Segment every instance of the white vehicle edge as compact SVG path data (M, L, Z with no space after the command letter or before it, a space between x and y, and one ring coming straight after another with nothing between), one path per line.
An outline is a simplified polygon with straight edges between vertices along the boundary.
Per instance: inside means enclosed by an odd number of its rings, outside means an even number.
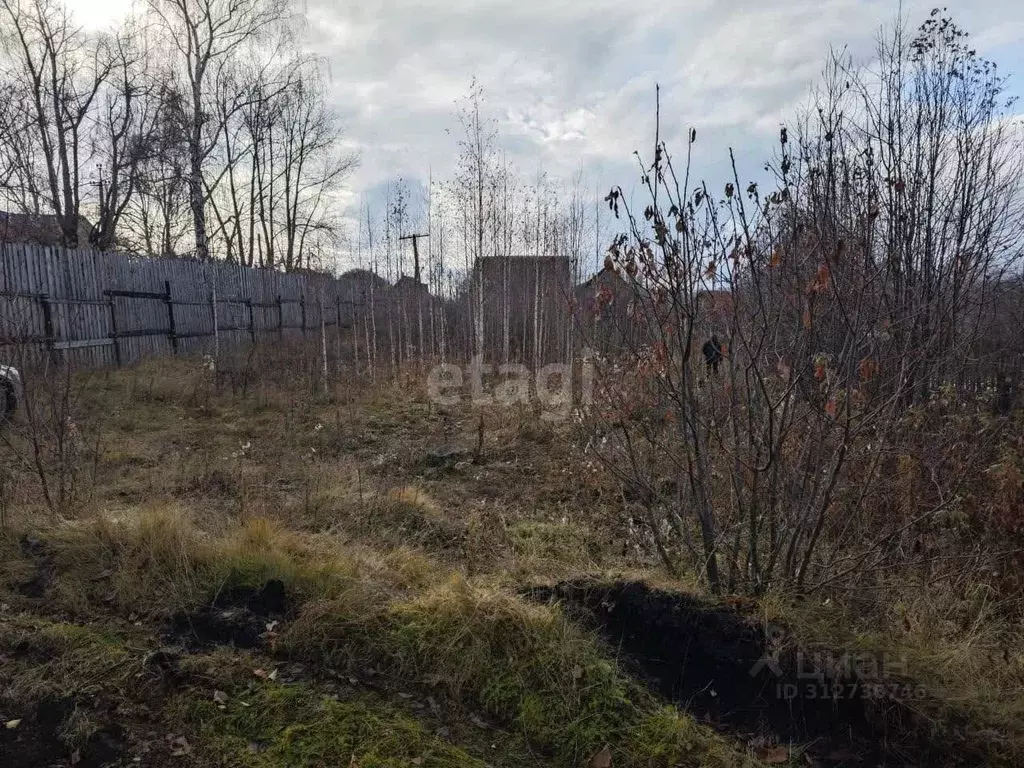
M0 365L0 425L12 420L17 410L21 397L22 391L21 378L18 370L11 366Z

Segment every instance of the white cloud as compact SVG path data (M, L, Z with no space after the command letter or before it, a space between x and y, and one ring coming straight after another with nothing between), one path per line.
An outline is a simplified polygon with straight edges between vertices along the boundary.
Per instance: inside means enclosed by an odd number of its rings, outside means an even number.
M803 101L810 85L818 78L830 48L846 46L858 57L870 57L875 31L892 21L900 6L896 0L666 0L654 4L599 0L372 0L357 3L305 0L305 35L310 48L330 59L332 100L346 122L349 139L361 154L361 165L352 180L353 199L399 175L412 180L447 176L454 166L460 130L454 102L467 91L471 77L477 76L510 160L528 176L543 166L551 175L567 179L582 166L595 186L629 185L637 175L633 149L649 150L652 138L655 82L662 85L662 135L683 152L688 126L697 127L696 170L718 176L726 172L728 146L736 147L745 175L757 174L775 139L779 121ZM981 53L993 52L1003 69L1024 71L1024 5L1012 0L945 0L950 12L972 35ZM98 25L126 10L126 0L71 0L82 20ZM936 0L904 0L902 6L912 27L924 19Z

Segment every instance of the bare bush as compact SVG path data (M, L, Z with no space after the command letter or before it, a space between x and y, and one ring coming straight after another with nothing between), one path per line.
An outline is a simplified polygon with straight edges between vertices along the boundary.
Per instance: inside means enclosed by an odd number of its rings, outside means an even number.
M1001 437L1003 421L981 418L985 403L965 396L996 376L1016 349L996 347L994 297L1003 296L1019 265L1021 153L1017 134L1005 121L1004 87L993 66L978 58L957 26L935 14L911 37L900 26L879 41L879 71L868 71L836 56L808 114L780 132L776 190L767 195L735 174L720 196L689 179L689 157L680 169L657 138L652 163L641 170L649 201L642 212L631 209L619 188L606 199L627 228L612 244L608 268L633 287L627 320L645 333L621 335L627 353L600 358L597 399L589 415L596 428L588 447L622 483L630 504L639 504L653 545L671 570L689 558L715 591L785 586L804 591L875 578L916 551L916 560L949 558L978 567L1000 553L964 550L960 532L937 536L961 508L964 493ZM961 429L970 421L974 448L964 455ZM922 414L928 414L930 445L919 439Z

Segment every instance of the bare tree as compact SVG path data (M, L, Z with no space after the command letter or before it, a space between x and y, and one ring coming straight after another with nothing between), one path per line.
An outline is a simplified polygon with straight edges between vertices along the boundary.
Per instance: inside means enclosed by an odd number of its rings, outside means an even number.
M187 120L188 176L189 199L195 233L195 253L198 259L209 259L210 253L206 216L207 187L204 166L217 145L225 125L221 115L211 108L212 83L225 74L234 56L244 47L266 38L286 21L287 5L283 0L150 0L149 7L162 29L164 40L175 70L184 72L185 97L181 104Z
M2 41L9 68L5 74L13 99L5 108L4 124L10 130L26 129L27 137L17 141L24 146L30 140L34 149L23 155L8 155L8 160L23 165L20 169L1 174L28 182L35 202L45 196L46 207L58 217L65 245L75 247L79 239L79 219L83 193L82 167L88 158L87 121L99 91L113 68L107 47L102 41L89 38L76 26L66 8L52 0L1 0L0 17L4 19ZM43 174L43 182L27 181L36 172ZM29 165L34 161L40 162L40 169Z
M460 159L459 188L464 208L464 220L467 227L466 234L472 237L471 251L467 251L467 259L476 262L485 257L484 240L487 216L485 205L485 196L493 173L496 133L493 127L482 114L483 102L483 91L474 78L459 117L464 131L464 138L460 143L461 154ZM473 285L474 307L472 314L474 321L474 341L477 354L484 354L484 290L482 269L475 269Z
M160 96L160 86L150 62L150 54L144 34L131 20L109 42L109 74L100 95L100 102L91 134L92 154L97 160L98 173L94 227L91 244L107 251L115 246L120 222L136 194L144 183L147 166L161 151L161 122L174 117L167 114L168 105Z

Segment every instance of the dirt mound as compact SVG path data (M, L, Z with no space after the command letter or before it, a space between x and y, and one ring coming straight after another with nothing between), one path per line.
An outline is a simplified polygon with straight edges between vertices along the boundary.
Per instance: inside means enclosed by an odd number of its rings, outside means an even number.
M218 645L232 645L239 648L251 648L259 646L266 637L269 623L288 615L290 604L283 582L274 578L258 588L245 586L231 588L216 595L210 605L194 612L177 614L172 620L170 629L165 638L170 642L178 642L190 649L206 648Z
M760 626L734 607L711 605L691 596L657 590L635 582L604 584L577 582L529 590L532 598L560 601L569 615L597 630L616 649L624 666L657 692L699 718L739 736L754 745L808 745L807 754L819 765L912 766L929 764L929 745L904 733L896 713L905 709L897 704L899 689L890 681L865 677L863 660L819 653L809 654L784 641L784 628ZM941 764L951 764L948 754L943 754Z

